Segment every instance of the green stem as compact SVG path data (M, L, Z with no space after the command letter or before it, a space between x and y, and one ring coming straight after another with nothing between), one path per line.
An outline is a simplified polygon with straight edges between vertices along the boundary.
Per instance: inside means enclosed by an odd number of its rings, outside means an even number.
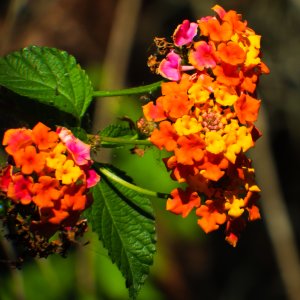
M113 143L123 145L143 145L150 146L153 144L148 140L144 140L128 139L116 137L112 137L100 136L100 143L106 142L109 143Z
M143 194L149 196L166 199L170 196L168 194L156 192L151 190L145 189L130 183L113 173L109 170L103 167L100 167L99 169L100 173L104 175L110 179L128 188L137 192L138 193Z
M104 91L106 90L100 91L94 91L93 94L94 97L109 97L118 96L131 95L147 93L151 93L156 90L161 86L162 81L160 81L151 84L137 87L125 89L109 91Z

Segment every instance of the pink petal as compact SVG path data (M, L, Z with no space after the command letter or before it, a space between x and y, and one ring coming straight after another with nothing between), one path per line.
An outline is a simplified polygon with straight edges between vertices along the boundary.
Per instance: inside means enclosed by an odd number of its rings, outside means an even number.
M217 13L220 18L220 19L224 19L223 18L226 13L226 12L221 6L217 5L216 5L212 7L212 11L213 10Z
M191 43L193 39L196 35L197 34L198 24L193 22L191 23L190 24L189 20L184 20L182 24L178 25L174 32L173 36L174 44L179 47L187 44Z
M12 169L13 169L11 165L8 165L8 166L1 170L0 171L0 191L7 192L8 190L9 183L11 182Z
M66 128L62 127L58 127L57 130L58 135L61 140L66 146L68 150L71 154L74 160L77 165L86 165L91 160L90 153L90 145L87 144L83 142L74 136L72 132Z
M198 20L198 24L200 22L207 22L212 19L217 19L215 17L209 16L205 16L207 17L203 17Z
M191 64L195 66L195 68L200 69L198 70L203 70L203 68L214 68L216 65L217 59L214 53L212 45L205 42L205 41L202 41L195 43L195 50L191 50L189 57L189 60Z
M166 119L166 114L163 107L162 101L159 101L159 98L158 98L155 105L153 102L149 102L145 105L142 107L144 115L147 121L151 121L158 122Z
M73 138L75 139L69 141L65 144L67 148L71 154L74 160L77 165L85 165L91 160L90 153L90 145L86 144L80 140L76 138Z
M11 188L11 190L8 194L9 197L12 197L13 200L19 200L24 204L29 204L31 201L32 197L30 192L32 183L32 181L31 177L26 178L22 175L18 175L14 177L10 184L9 189Z
M96 171L92 169L88 169L86 172L87 182L87 188L93 187L94 186L100 181L100 177Z
M172 81L176 81L180 80L181 76L181 67L180 65L181 61L181 57L172 50L171 50L166 57L166 58L162 60L160 64L158 69L158 73L164 77Z
M20 128L16 129L9 129L5 132L3 140L3 145L6 146L7 144L6 151L6 152L12 155L18 150L26 145L31 143L32 139L31 135L31 131L28 130L23 128Z
M56 131L59 136L59 137L63 143L66 143L71 140L75 138L71 131L64 127L58 127Z

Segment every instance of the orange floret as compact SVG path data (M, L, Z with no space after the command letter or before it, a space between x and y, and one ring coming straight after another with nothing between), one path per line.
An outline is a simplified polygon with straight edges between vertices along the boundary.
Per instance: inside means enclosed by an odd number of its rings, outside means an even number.
M7 147L5 149L8 154L12 155L17 151L22 148L32 143L32 134L30 130L22 128L17 128L19 129L9 129L5 132L2 144Z
M55 146L58 139L58 136L56 132L52 131L50 131L51 129L42 123L40 121L32 130L33 140L40 150L45 150L51 148Z
M213 70L213 72L216 77L216 81L222 84L224 84L230 86L238 86L241 81L243 76L241 71L235 66L229 64L223 63L221 65L217 65Z
M37 153L36 149L34 146L30 145L22 149L18 150L13 156L16 164L16 166L21 168L23 174L30 174L34 171L38 173L42 171L45 165L45 153Z
M177 142L179 146L179 148L175 149L175 153L178 163L180 163L186 165L192 165L195 163L193 162L198 162L202 160L203 156L204 156L203 151L205 144L201 137L197 136L199 135L193 134L195 135L183 136L179 137L178 141Z
M248 122L255 122L257 119L258 114L260 106L260 100L258 100L246 94L242 94L238 101L234 104L234 108L237 114L239 120L242 124L246 124Z
M70 215L69 212L60 209L50 208L42 208L41 210L40 208L41 220L44 223L50 223L55 225L59 225Z
M169 121L164 121L159 124L159 129L155 129L152 133L151 138L150 136L150 141L160 149L164 148L168 151L173 151L177 146L177 140L178 136L175 130Z
M205 151L204 160L203 158L203 163L199 164L198 167L199 170L201 175L207 179L214 181L218 181L225 174L224 170L228 167L228 161L222 154L216 155Z
M188 95L185 93L178 94L174 93L173 94L167 95L163 97L162 101L164 110L169 118L172 119L176 119L181 117L189 113L190 110L193 105L193 102L189 100Z
M210 39L215 42L229 41L232 35L232 26L230 23L226 22L225 21L222 25L216 18L212 18L206 19L207 18L203 18L198 21L198 22L201 32L201 34L205 36L209 36Z
M256 74L251 75L245 74L244 75L244 79L241 85L241 89L243 89L245 91L252 93L254 93L256 88L256 85L258 77Z
M225 22L227 22L232 25L233 34L236 33L242 33L246 31L247 26L247 22L245 21L242 22L241 19L241 15L236 12L237 11L229 10L224 16L222 20Z
M7 195L7 197L13 200L13 201L22 203L24 205L31 203L32 197L31 189L33 182L33 178L29 176L27 177L22 176L24 175L19 174L17 175L13 175L11 179L12 179L8 186Z
M38 178L38 183L35 183L32 188L32 191L35 196L33 196L33 201L37 206L41 208L44 207L53 207L54 205L53 201L57 200L60 197L61 193L58 189L59 187L59 183L56 179L49 176L42 176Z
M185 192L181 189L174 189L171 193L172 198L167 199L166 209L176 214L180 214L183 216L181 217L186 217L194 207L198 207L200 204L201 199L200 198L197 193L192 191L188 189Z
M236 65L244 63L244 62L246 58L246 54L244 51L237 43L233 42L229 42L226 44L227 43L222 43L219 45L217 50L217 54L223 62L228 63L226 64Z
M180 183L186 182L186 180L189 176L193 176L199 173L199 171L195 165L184 165L177 162L177 159L175 155L164 159L164 162L167 168L172 171L170 175L172 179L177 181Z
M163 82L161 85L161 87L162 95L166 95L174 93L186 93L187 91L191 86L192 85L192 81L190 81L190 76L187 74L182 74L182 78L181 79L178 83L176 82Z
M244 200L246 209L247 209L249 215L248 217L249 221L253 221L261 218L260 212L258 207L257 207L256 203L259 198L259 194L257 192L253 192L249 191L248 192Z
M61 205L62 209L67 210L83 211L86 207L87 202L87 198L85 194L84 195L85 187L81 187L80 189L73 188L71 187L66 190L63 198L61 201Z
M147 103L147 104L142 107L143 111L143 113L147 121L150 121L159 122L166 119L166 114L163 108L162 103L163 97L159 97L156 101L156 105L152 102Z
M224 224L226 220L226 214L223 212L224 208L216 201L210 200L206 200L205 205L201 205L196 211L197 216L201 217L202 218L198 220L198 225L207 233L218 229L220 225Z

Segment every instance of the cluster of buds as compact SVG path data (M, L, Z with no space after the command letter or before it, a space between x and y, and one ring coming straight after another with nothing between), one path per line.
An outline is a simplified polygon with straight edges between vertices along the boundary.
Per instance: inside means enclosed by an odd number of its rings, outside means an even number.
M8 211L7 216L11 215L18 227L18 231L23 230L33 233L32 237L39 236L46 240L59 230L64 233L77 231L83 223L80 219L81 214L91 203L87 193L90 187L94 186L100 179L99 175L91 168L92 162L90 155L90 146L86 144L74 136L71 131L63 127L58 127L56 131L52 131L42 123L38 123L33 129L20 128L7 130L4 135L3 144L8 155L8 164L1 170L0 179L0 193L8 202Z
M261 101L256 98L256 88L260 74L269 73L268 67L261 61L260 44L260 36L247 26L247 22L242 20L241 16L232 10L227 12L221 7L217 5L212 8L216 12L216 16L209 16L199 19L197 23L186 20L175 29L171 43L163 38L156 38L157 52L149 57L148 64L151 69L170 81L162 83L161 96L143 106L143 112L147 121L157 123L157 127L150 135L151 142L160 149L165 149L172 154L163 160L173 179L188 186L185 190L178 188L173 190L167 202L167 210L186 217L194 208L199 219L198 223L206 233L216 230L224 223L226 239L231 245L236 246L241 231L247 222L260 218L259 210L256 204L260 191L255 181L250 159L246 157L245 152L255 145L256 140L261 136L254 124L258 116Z

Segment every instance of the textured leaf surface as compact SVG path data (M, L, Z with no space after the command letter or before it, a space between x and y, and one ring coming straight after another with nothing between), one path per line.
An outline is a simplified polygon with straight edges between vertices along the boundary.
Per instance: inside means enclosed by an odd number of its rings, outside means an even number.
M92 225L93 229L99 236L103 243L104 247L108 249L112 262L116 263L126 280L126 285L129 290L129 294L131 298L135 299L139 290L144 282L149 272L150 267L153 262L153 257L155 250L155 227L153 213L150 201L146 198L129 189L102 176L101 181L93 189L94 202L87 216ZM139 203L139 206L134 203Z
M37 100L45 104L53 106L60 110L71 114L78 119L82 117L86 111L92 99L93 89L90 80L86 74L76 62L75 58L66 52L53 48L32 46L12 53L4 57L0 58L0 84L20 95Z
M129 123L127 122L119 122L121 123L114 124L110 124L99 133L100 137L125 138L129 139L132 138L136 138L137 136L137 132L133 129L131 128ZM120 147L120 145L113 143L109 142L105 142L103 141L100 146L113 148L114 147Z

